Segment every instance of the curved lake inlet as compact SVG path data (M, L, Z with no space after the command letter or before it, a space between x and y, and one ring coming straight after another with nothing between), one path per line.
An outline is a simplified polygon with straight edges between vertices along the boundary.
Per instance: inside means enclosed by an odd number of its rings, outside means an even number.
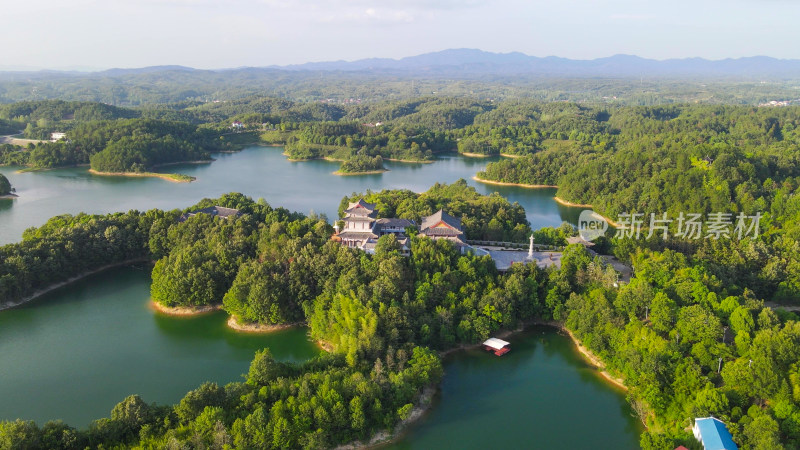
M420 422L411 426L397 443L387 446L393 449L433 448L484 449L490 448L563 449L639 449L639 435L643 430L620 389L612 385L581 357L570 338L549 327L537 326L505 339L511 342L512 351L500 358L481 349L456 352L447 356L444 363L446 372L439 393L434 400L433 407Z
M227 315L222 311L195 317L173 317L157 313L151 308L149 297L151 266L112 269L86 278L17 308L0 311L0 420L32 419L41 425L48 420L61 419L73 426L85 427L91 420L109 416L114 405L130 394L138 394L147 402L174 403L205 381L214 381L221 385L242 380L257 349L269 347L276 359L296 362L308 360L322 351L308 339L306 328L295 328L264 335L237 333L226 327Z

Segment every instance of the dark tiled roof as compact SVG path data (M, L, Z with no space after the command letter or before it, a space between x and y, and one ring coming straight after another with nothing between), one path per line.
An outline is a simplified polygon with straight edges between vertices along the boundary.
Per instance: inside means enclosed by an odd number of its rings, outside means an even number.
M416 225L413 221L407 219L391 218L382 218L377 220L378 224L385 227L392 227L403 228Z
M344 231L337 235L340 239L355 240L359 240L376 239L379 237L371 232L367 231L363 232L349 231Z
M441 209L430 216L424 218L422 222L421 230L424 231L433 227L439 223L443 222L449 226L461 231L461 223L460 219L458 219L446 213Z
M346 215L351 216L355 215L360 216L373 216L375 212L375 204L368 203L362 199L357 200L359 201L353 203L349 203L347 210L345 211Z
M420 231L420 235L421 234L428 236L458 236L463 235L463 232L454 229L443 227L433 227L435 228L430 228Z
M344 221L346 222L350 221L351 222L370 222L375 221L375 219L367 216L352 215L345 218Z

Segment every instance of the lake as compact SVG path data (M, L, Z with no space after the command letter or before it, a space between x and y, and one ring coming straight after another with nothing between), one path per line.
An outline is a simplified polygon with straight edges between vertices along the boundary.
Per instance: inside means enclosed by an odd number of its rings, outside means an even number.
M222 311L195 317L171 317L153 311L150 306L150 265L113 269L91 276L45 295L34 301L13 309L0 311L0 420L31 419L42 425L46 420L61 419L73 426L86 427L91 420L109 416L114 405L130 394L138 394L147 402L176 403L189 391L206 381L214 381L221 385L242 380L256 351L268 346L276 359L295 362L308 360L322 351L308 339L304 328L295 328L264 335L237 333L226 327L227 314Z
M15 309L0 311L0 420L20 418L43 422L59 418L74 426L85 427L91 420L108 416L114 405L130 394L137 393L147 402L174 403L206 380L222 384L242 380L255 351L268 346L277 360L302 361L320 353L301 327L264 335L242 334L227 329L223 312L188 318L165 316L149 308L150 266L116 268L89 277ZM344 177L332 175L339 164L325 161L289 162L278 148L252 147L238 153L217 155L215 163L168 166L165 171L198 177L194 183L176 183L154 178L125 178L93 176L83 167L17 174L14 168L0 168L16 188L20 198L0 201L0 244L19 241L24 229L43 224L50 216L66 213L184 208L202 199L236 191L294 211L323 213L333 219L342 197L353 192L398 188L424 191L437 181L449 183L463 177L481 193L497 192L523 206L533 227L558 226L563 220L574 224L581 209L560 206L552 199L555 189L529 189L476 183L470 178L494 158L441 157L433 164L386 163L389 173ZM391 448L636 448L641 427L633 417L622 392L604 381L577 353L569 339L548 328L535 328L511 337L513 351L501 359L478 349L455 353L445 358L445 377L432 409Z
M533 229L560 225L564 220L575 224L581 209L562 206L553 200L555 189L527 189L518 187L489 185L472 181L472 177L495 158L469 158L456 155L444 155L432 164L385 162L390 171L381 174L354 176L338 176L331 173L339 168L339 163L320 160L301 162L288 162L280 147L253 146L237 153L213 155L218 160L207 164L186 164L163 167L163 172L187 174L198 178L193 183L176 183L156 178L135 178L99 176L88 173L88 167L68 168L34 172L18 173L16 167L0 167L0 172L7 176L19 195L17 199L0 201L0 244L17 242L26 228L43 224L52 216L65 213L76 214L80 212L103 214L116 211L185 208L204 198L214 198L229 192L241 192L255 199L264 198L273 206L282 206L294 211L324 213L333 221L342 197L351 193L372 190L404 188L419 192L424 191L437 182L448 183L464 178L482 194L496 192L524 206Z
M549 327L537 326L507 338L513 350L500 358L479 348L447 355L444 364L446 373L432 407L419 422L411 425L399 442L385 446L392 449L435 448L483 449L491 448L564 449L639 449L639 435L643 430L641 423L636 419L621 390L604 379L595 368L587 364L568 337Z

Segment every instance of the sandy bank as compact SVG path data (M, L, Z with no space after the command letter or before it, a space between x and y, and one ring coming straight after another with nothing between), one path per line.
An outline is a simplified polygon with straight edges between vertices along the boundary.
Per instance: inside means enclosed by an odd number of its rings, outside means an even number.
M557 196L553 198L559 203L563 205L573 207L577 207L592 208L592 204L583 204L570 202L561 198Z
M586 360L598 370L598 373L611 383L623 390L627 391L628 389L625 385L623 379L614 376L607 371L605 365L601 359L584 346L580 340L568 329L561 323L553 321L541 321L539 322L535 322L535 324L548 326L556 328L568 336L576 346L576 348Z
M227 321L227 326L232 329L239 332L254 333L269 333L302 325L301 322L286 324L270 324L248 323L242 323L236 316L231 315Z
M487 184L507 186L513 186L533 189L550 188L557 188L558 186L554 185L536 184L538 185L515 183L501 182L497 181L487 180L480 178L476 175L471 178L476 181Z
M392 158L384 158L384 161L398 162L403 163L414 163L431 164L435 162L435 160L408 160Z
M193 307L186 307L182 306L176 307L171 307L159 304L160 303L150 300L150 306L155 310L166 315L177 316L193 316L205 314L220 310L223 307L220 305L208 305Z
M197 179L194 177L178 174L147 172L140 173L126 172L100 172L93 169L89 169L89 173L100 176L110 176L133 177L147 177L160 178L172 182L180 183L181 182L190 182Z
M415 403L415 405L408 417L397 424L393 430L383 430L376 433L367 441L356 441L335 447L334 450L351 450L381 446L397 441L404 435L404 431L412 424L422 418L432 405L432 400L437 388L433 386L426 386Z
M554 199L559 203L566 206L575 207L590 208L594 207L590 204L583 204L573 203L560 198L556 196ZM604 219L610 225L615 228L620 228L622 225L609 218L600 214L595 211L594 213L598 215Z

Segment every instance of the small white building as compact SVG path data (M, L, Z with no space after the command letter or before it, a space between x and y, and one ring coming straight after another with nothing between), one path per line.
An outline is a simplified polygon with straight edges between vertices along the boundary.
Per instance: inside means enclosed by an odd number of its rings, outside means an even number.
M51 142L55 142L66 138L66 133L62 132L52 132L50 138Z

